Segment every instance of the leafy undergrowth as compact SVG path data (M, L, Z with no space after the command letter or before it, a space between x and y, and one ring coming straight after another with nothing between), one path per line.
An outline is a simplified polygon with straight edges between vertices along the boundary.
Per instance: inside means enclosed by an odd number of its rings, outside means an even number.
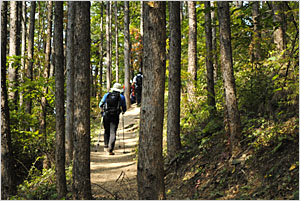
M166 164L166 174L165 178L167 199L256 199L260 200L265 199L299 199L299 143L298 126L299 120L295 118L291 118L287 122L274 124L265 120L266 124L260 118L244 126L242 145L242 152L237 160L230 160L230 146L228 142L228 137L223 130L209 134L205 133L205 128L200 131L195 130L194 132L184 133L186 143L184 150Z

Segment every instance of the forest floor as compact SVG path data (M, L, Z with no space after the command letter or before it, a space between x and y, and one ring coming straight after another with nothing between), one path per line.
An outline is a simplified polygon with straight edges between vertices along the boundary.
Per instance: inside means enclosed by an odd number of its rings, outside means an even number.
M140 108L134 104L124 115L124 141L123 138L123 128L122 115L120 115L120 120L117 132L117 137L114 151L115 155L109 155L104 150L104 134L103 126L96 128L91 149L91 174L92 192L94 199L112 199L133 200L137 199L137 186L136 177L137 173L136 154L138 139L138 134L139 114ZM101 131L99 147L97 147L98 137L100 131Z
M238 159L230 160L230 146L228 142L228 137L222 132L218 132L206 137L192 140L194 143L188 147L184 147L180 155L175 159L171 160L172 164L167 165L165 173L165 183L167 198L172 200L176 199L217 200L215 199L226 200L287 200L299 200L299 138L289 139L282 140L280 143L276 143L256 149L246 144L244 145ZM291 128L288 132L298 133L296 129ZM192 131L189 136L194 136Z
M256 149L246 143L242 146L242 151L237 160L230 161L230 146L228 142L228 137L222 128L216 132L212 133L208 136L200 136L192 131L184 135L191 138L188 144L183 145L182 151L176 155L177 157L170 160L165 160L165 181L166 199L171 200L180 200L193 199L200 200L204 199L239 200L248 199L246 200L299 199L299 138L289 139L285 139L277 143L266 146ZM123 142L123 133L122 116L120 120L115 149L115 155L111 156L104 152L103 141L103 128L101 131L101 138L100 147L96 150L96 146L100 129L99 123L95 125L91 150L91 176L93 199L138 200L137 189L137 151L138 137L139 115L140 108L134 105L125 114L124 135L125 139ZM291 118L283 128L287 129L288 133L299 133L294 125L295 119ZM125 154L124 151L124 142L125 144Z

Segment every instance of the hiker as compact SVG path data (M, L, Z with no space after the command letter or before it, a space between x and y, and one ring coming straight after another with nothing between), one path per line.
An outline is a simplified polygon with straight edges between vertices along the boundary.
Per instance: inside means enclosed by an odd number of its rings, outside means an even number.
M101 113L103 117L103 123L105 131L104 134L104 146L105 150L110 154L108 155L114 155L114 152L113 152L115 144L116 138L116 132L118 127L119 121L119 114L122 112L123 115L126 111L126 101L124 95L121 94L123 90L122 89L122 85L118 83L115 83L112 88L111 91L105 94L99 104L99 106L101 109Z
M130 95L130 99L132 105L133 104L136 102L136 99L134 91L132 91ZM133 87L132 86L132 88L133 88Z
M137 105L138 106L140 106L141 102L142 90L142 82L143 76L141 72L140 72L134 77L133 82L135 94Z

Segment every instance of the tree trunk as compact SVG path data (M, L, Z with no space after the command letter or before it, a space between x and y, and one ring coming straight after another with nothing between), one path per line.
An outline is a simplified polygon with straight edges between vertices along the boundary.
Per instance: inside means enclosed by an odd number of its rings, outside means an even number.
M6 60L7 38L7 25L8 21L7 16L8 2L4 0L1 4L1 199L6 200L11 195L15 193L13 174L14 176L12 154L12 150L10 126L10 120L8 102L8 97L6 85Z
M101 17L100 34L100 45L99 49L100 57L100 81L99 79L100 84L99 97L102 97L103 77L103 48L104 44L103 39L103 10L104 4L102 1L101 5L101 9L100 13Z
M28 51L28 59L26 69L26 76L31 82L33 79L33 63L34 45L34 36L35 22L35 18L36 2L34 1L31 2L30 22L29 28ZM26 100L26 112L30 114L31 114L32 106L32 100L30 99L28 100ZM31 93L29 90L28 93Z
M130 104L131 106L130 97L130 56L130 47L129 49L130 44L130 40L129 25L130 21L129 20L129 3L130 2L126 1L123 3L125 4L124 9L125 14L124 19L124 57L125 75L125 93L124 93L126 101L126 105L129 110Z
M70 1L68 3L68 21L67 30L68 34L67 39L67 57L66 61L67 71L67 101L66 110L67 114L66 121L66 160L67 164L70 164L73 159L73 134L74 124L73 126L74 118L74 41L75 11L74 2Z
M180 12L180 2L179 1L175 2L169 2L170 35L169 66L169 74L168 107L167 130L167 150L169 158L173 158L177 152L181 149L180 130L180 99L181 77L181 35Z
M189 75L187 87L189 97L189 101L193 101L195 97L195 92L197 76L197 29L196 8L196 2L192 1L188 1L189 30L188 49L188 73Z
M52 11L53 5L52 1L49 1L47 7L48 11L47 20L47 33L46 44L45 59L46 66L44 67L43 76L47 83L48 82L50 66L51 46L52 26L52 19L53 13ZM41 105L40 128L40 132L44 134L45 142L46 147L47 145L47 135L46 131L47 125L46 118L47 114L46 109L47 101L45 95L49 94L48 93L48 87L44 87L43 89L43 93L44 95L41 99Z
M115 44L116 48L115 46L116 50L116 82L119 83L119 59L118 44L119 43L118 40L118 18L117 13L118 15L118 9L117 4L118 6L118 1L115 1L115 5L114 3L115 7Z
M230 137L232 149L232 157L236 157L240 150L240 146L239 142L241 133L241 128L240 117L238 109L236 94L235 81L233 70L232 56L231 41L230 18L229 9L229 3L224 1L220 2L217 2L218 6L218 11L220 38L220 49L221 63L221 67L223 78L223 84L224 82L226 104L229 121Z
M89 200L92 199L90 176L90 45L91 40L90 37L90 2L74 2L76 6L75 14L75 27L74 32L75 36L74 40L75 48L74 62L75 64L75 72L74 105L74 141L73 176L73 199L85 199Z
M106 6L106 63L107 67L106 76L107 91L109 91L111 87L111 63L110 50L110 46L111 40L110 31L111 27L109 26L110 24L110 14L111 16L110 9L110 1L107 1Z
M143 31L144 33L143 28L144 24L143 21L144 20L143 17L144 10L143 12L144 8L143 5L143 1L139 2L141 3L141 8L140 27L141 40L142 48L140 58L140 62L141 60L140 65L140 71L143 72L143 43L144 45L143 40Z
M218 62L217 45L217 32L216 17L216 13L214 9L215 9L215 2L211 2L211 7L213 8L211 12L212 24L212 40L213 56L214 74L214 81L215 83L218 79L220 73L219 68Z
M284 19L284 12L283 14L284 3L280 2L272 2L273 20L275 24L275 30L273 34L275 44L276 44L277 49L281 52L286 48L285 34Z
M22 34L21 39L21 54L22 58L21 59L21 63L20 82L23 83L24 81L24 71L26 63L25 55L26 53L26 48L27 32L26 23L27 25L26 6L26 2L24 1L22 1L22 14L21 25L22 31L21 29ZM20 100L19 102L20 108L23 104L23 91L20 91Z
M210 114L211 118L215 114L216 110L215 100L214 81L214 75L213 56L212 36L211 20L210 1L206 1L204 2L205 6L205 24L206 44L206 59L207 79L207 88L208 100L208 104L210 107Z
M261 2L256 1L252 2L252 15L254 27L253 25L253 34L252 41L253 49L251 57L251 61L256 63L257 62L261 59L261 49L260 45L261 41L261 35L259 27L260 26L259 15L259 3Z
M63 38L63 2L56 1L55 4L54 37L55 70L55 93L56 105L55 103L56 109L56 149L55 153L56 167L56 173L57 187L58 197L62 199L66 196L67 189L66 187L65 164L65 135L64 112L64 71Z
M149 199L155 200L160 199L165 199L164 172L163 166L162 145L163 124L164 112L164 97L165 81L166 59L166 55L165 51L166 45L166 2L155 1L150 3L144 2L144 43L147 44L144 48L143 87L142 95L143 99L141 107L141 114L139 140L138 164L137 168L138 194L140 200Z
M11 57L11 61L9 61L8 76L9 84L9 88L8 90L9 94L9 99L13 100L13 101L17 107L17 98L18 96L17 91L13 91L15 90L17 86L18 68L19 64L18 59L15 57L19 55L17 54L18 44L18 35L17 37L18 29L18 5L17 7L18 2L16 1L11 1L10 4L10 22L9 43L9 56Z
M50 69L51 53L51 44L52 30L53 12L53 2L51 1L49 1L47 6L48 12L47 20L48 22L47 27L47 31L46 48L46 68L47 70L43 72L46 73L49 78Z

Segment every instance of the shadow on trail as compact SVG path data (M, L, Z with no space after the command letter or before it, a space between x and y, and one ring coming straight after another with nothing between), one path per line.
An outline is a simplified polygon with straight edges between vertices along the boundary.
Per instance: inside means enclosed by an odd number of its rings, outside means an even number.
M121 115L120 117L120 121L117 133L117 138L115 144L114 155L108 155L108 153L104 151L104 131L101 125L101 131L99 147L96 146L98 142L99 133L94 133L94 137L91 141L91 170L92 194L95 199L114 199L133 200L137 199L137 184L136 177L137 173L136 154L136 149L138 141L139 112L140 108L132 107L124 114L124 139L123 136L123 120Z

